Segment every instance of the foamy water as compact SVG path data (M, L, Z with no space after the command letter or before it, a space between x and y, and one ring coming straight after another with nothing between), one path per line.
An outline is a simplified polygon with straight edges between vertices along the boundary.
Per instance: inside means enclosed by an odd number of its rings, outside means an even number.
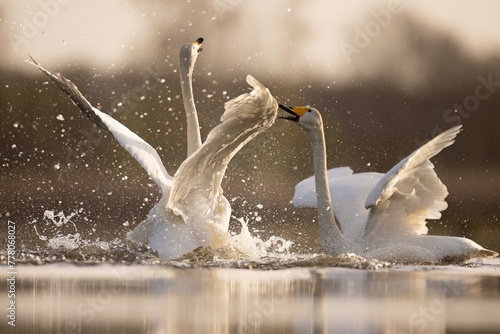
M84 246L93 246L101 248L103 250L107 250L111 247L108 242L93 240L86 238L79 233L77 225L72 219L81 215L84 209L80 209L77 211L66 214L62 211L56 212L53 210L44 210L42 221L34 220L30 222L36 234L41 241L47 241L47 249L59 249L74 250ZM69 233L62 232L63 230L68 231L69 229ZM82 219L85 221L87 220L84 216Z
M84 232L80 232L78 224L88 222L83 208L72 212L45 210L41 219L34 219L30 223L39 240L45 243L45 247L35 250L24 249L18 252L18 260L25 263L37 263L54 262L58 260L71 258L75 260L81 259L85 262L91 262L94 258L96 262L115 261L114 256L118 256L123 263L123 254L127 252L134 255L128 257L132 263L137 263L138 260L168 263L170 261L162 261L156 258L155 252L148 247L125 240L115 239L111 241L102 241L97 237L87 236ZM195 262L215 262L238 260L258 261L262 259L267 261L271 259L292 260L296 257L292 253L293 242L275 235L268 238L263 238L256 233L252 234L249 228L249 219L232 217L240 226L239 230L232 231L230 236L222 247L213 248L209 247L197 249L191 253L185 254L180 260ZM96 230L100 228L95 222L91 230L93 234L97 235ZM299 255L301 260L305 255ZM142 251L143 256L139 256Z

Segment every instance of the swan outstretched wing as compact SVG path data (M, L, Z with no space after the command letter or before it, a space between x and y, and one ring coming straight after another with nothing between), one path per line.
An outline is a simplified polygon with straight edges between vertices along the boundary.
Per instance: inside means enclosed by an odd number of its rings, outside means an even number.
M37 67L50 78L69 96L72 101L80 110L85 115L94 123L100 127L110 132L118 141L141 165L146 170L150 177L165 194L170 190L172 183L172 178L165 169L157 152L154 148L122 124L109 115L102 112L91 105L78 89L75 84L60 74L49 71L44 68L32 58L33 64Z
M352 168L346 167L340 167L328 170L327 174L333 211L341 227L344 236L349 239L355 239L359 234L364 233L369 211L364 206L365 201L368 194L377 182L382 178L384 174L378 173L363 173L353 174ZM293 203L295 207L302 207L317 208L317 203L316 194L315 177L313 176L302 181L296 185Z
M135 158L146 171L151 179L155 182L164 194L168 193L172 185L172 176L169 175L164 166L156 150L149 144L132 131L109 115L102 112L95 108L93 110L97 116L99 116L108 129L118 141L127 151L131 156Z
M172 189L167 207L172 209L174 213L189 216L189 210L198 210L204 207L208 210L213 210L218 198L222 196L221 183L228 164L232 158L241 148L258 134L271 126L276 119L278 106L276 101L267 89L249 74L246 81L252 86L253 90L225 103L225 111L221 118L221 123L211 131L202 146L183 162L174 176ZM187 199L194 197L198 203L198 207Z
M380 179L370 192L366 198L365 207L370 208L370 216L367 224L366 235L376 230L385 231L389 233L427 234L426 219L439 219L442 211L448 207L445 199L448 194L446 186L440 180L434 170L434 166L429 160L443 149L453 144L456 136L461 130L461 124L442 133L415 151L396 165Z

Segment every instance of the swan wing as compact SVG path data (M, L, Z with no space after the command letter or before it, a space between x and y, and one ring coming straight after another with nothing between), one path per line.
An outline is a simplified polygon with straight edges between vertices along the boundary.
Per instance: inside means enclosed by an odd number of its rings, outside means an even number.
M141 166L145 169L149 176L157 185L164 194L168 193L172 185L172 176L169 175L164 166L156 150L149 144L132 131L109 115L102 112L95 108L93 108L96 115L99 116L108 129L122 146L126 149L129 154L138 161Z
M434 170L434 165L428 160L445 148L453 144L456 136L461 130L461 124L442 133L415 151L396 165L380 179L367 196L365 204L365 208L371 208L366 233L371 233L374 229L384 228L380 231L387 231L387 226L391 225L391 233L426 234L428 230L426 226L426 219L439 219L442 211L448 207L445 199L448 194L446 186L441 181Z
M364 233L369 212L364 206L365 200L368 194L384 174L378 173L360 173L354 174L350 167L340 167L328 170L327 174L333 210L336 217L346 238L353 240ZM295 188L295 194L293 200L294 207L304 207L317 208L315 180L314 176L300 182Z
M64 93L68 95L72 101L81 111L85 115L94 123L100 127L110 132L118 141L140 164L145 169L152 180L156 183L163 193L167 193L170 189L172 184L172 178L166 170L156 150L150 145L118 121L94 107L89 102L78 89L76 85L60 74L47 70L40 65L32 58L33 64L56 83Z
M278 106L276 101L267 88L266 88L249 74L246 81L253 87L252 91L241 95L225 103L225 111L221 118L221 123L211 130L202 146L183 162L174 176L172 189L167 207L175 213L188 217L196 217L197 213L205 215L205 222L208 212L214 212L218 205L221 212L225 210L221 205L222 193L221 183L228 165L233 156L247 143L257 135L272 125L276 119Z

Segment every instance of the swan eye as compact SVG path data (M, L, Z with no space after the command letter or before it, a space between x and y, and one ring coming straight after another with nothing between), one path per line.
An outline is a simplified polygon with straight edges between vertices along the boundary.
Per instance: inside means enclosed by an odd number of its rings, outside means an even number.
M312 112L312 110L310 109L306 110L309 112Z

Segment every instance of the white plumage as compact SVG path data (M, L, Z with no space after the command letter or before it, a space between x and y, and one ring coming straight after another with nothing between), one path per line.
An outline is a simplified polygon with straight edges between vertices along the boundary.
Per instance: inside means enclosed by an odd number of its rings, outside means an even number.
M219 125L210 132L206 141L200 147L197 140L191 140L188 151L188 157L181 165L173 177L167 173L156 150L129 129L108 115L91 106L73 83L61 75L47 70L34 62L37 67L52 79L93 122L112 133L121 145L137 160L162 191L162 197L157 205L152 208L146 219L126 236L131 240L146 244L157 251L162 258L176 258L201 246L211 246L215 248L223 246L229 237L228 228L231 211L229 203L222 193L221 183L228 164L232 158L245 144L274 123L277 113L278 105L268 89L251 76L247 75L247 82L254 90L227 102ZM181 50L181 82L190 96L185 98L186 113L188 114L188 137L199 132L197 118L190 86L192 69L182 69L183 66L194 66L194 61L200 45L199 41L185 46Z
M333 211L341 226L344 236L350 239L354 239L362 233L365 229L368 218L369 211L365 209L365 201L369 192L381 178L384 175L380 173L365 173L353 174L352 168L346 167L341 167L328 170L327 175L329 182ZM314 176L302 181L296 185L293 203L295 207L312 208L317 208L315 184Z
M280 107L295 116L286 118L296 121L309 135L314 151L315 175L297 184L293 203L299 207L317 207L321 237L325 250L335 256L345 252L353 252L365 257L383 260L407 262L432 262L461 261L474 257L488 257L499 256L496 252L485 249L471 240L464 238L427 235L426 219L439 219L442 211L448 207L445 199L448 194L446 187L435 173L433 164L428 160L453 143L455 138L461 130L461 126L456 126L442 133L415 151L396 165L387 174L375 173L365 173L353 174L351 169L347 167L336 168L326 171L326 154L322 119L319 111L313 108L292 108L280 104ZM340 225L341 231L337 225L337 219Z

